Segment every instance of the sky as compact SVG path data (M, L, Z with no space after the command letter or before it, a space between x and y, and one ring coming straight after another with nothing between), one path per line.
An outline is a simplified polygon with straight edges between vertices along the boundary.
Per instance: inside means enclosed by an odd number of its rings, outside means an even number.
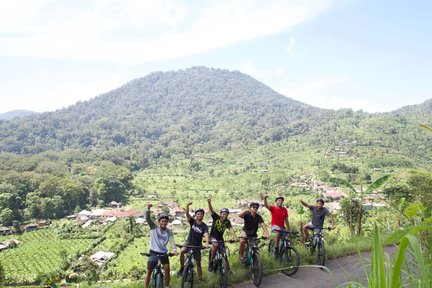
M332 109L349 108L371 112L388 112L407 105L419 104L432 98L432 46L431 21L432 0L378 0L207 0L203 1L191 0L0 0L0 113L21 109L43 112L57 110L94 97L119 87L134 79L141 78L155 71L168 71L184 69L194 66L202 66L240 71L251 76L284 96L318 107Z

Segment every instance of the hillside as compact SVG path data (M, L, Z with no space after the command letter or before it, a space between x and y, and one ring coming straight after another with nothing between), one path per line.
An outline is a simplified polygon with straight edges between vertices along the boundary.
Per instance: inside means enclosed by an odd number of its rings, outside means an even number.
M292 135L298 135L307 132L309 124L302 121L319 117L327 117L330 112L307 105L278 94L261 83L242 73L223 70L195 67L183 71L155 72L143 78L134 80L119 88L85 102L80 102L68 108L0 124L1 137L0 148L5 151L21 154L32 154L50 150L61 150L69 148L90 149L94 148L103 149L125 145L133 149L146 149L156 143L168 150L177 150L187 149L198 144L206 146L210 149L220 148L237 143L281 140Z
M13 110L8 112L0 114L0 120L10 120L15 118L19 118L23 117L37 113L37 112L26 110Z

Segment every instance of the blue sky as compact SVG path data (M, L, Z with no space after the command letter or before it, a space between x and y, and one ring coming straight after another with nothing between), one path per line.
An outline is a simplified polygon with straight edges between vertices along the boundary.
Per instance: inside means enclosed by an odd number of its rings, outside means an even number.
M314 106L333 109L348 108L370 112L390 111L406 105L419 104L432 97L432 86L429 79L432 74L432 45L430 12L432 8L432 1L373 0L317 0L313 1L291 0L226 0L212 1L122 0L63 0L0 0L0 114L15 109L26 109L40 112L56 110L110 91L134 79L143 77L154 71L167 71L199 66L237 70L250 75L281 94Z

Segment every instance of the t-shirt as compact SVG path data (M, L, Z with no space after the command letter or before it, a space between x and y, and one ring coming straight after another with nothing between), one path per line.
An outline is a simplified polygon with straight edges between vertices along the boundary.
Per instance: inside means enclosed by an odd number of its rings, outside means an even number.
M176 248L174 241L174 237L172 231L168 229L161 231L160 227L155 224L151 219L150 215L150 211L148 208L146 211L146 220L150 227L150 250L160 253L166 253L168 252L167 245L169 241L173 250L177 249Z
M245 231L247 236L250 237L257 237L257 232L259 224L264 223L263 218L258 214L257 213L255 217L252 216L250 212L246 212L243 217L244 221L244 225L242 230Z
M187 240L188 244L192 246L201 246L202 244L202 239L204 234L209 232L208 231L208 226L203 222L200 224L197 223L195 219L191 217L189 221L191 227L190 228L189 234Z
M288 212L286 207L282 207L280 208L277 206L270 206L269 209L271 213L272 217L271 224L272 226L276 225L282 227L286 226L285 225L285 220L288 216Z
M210 235L214 238L219 241L223 241L223 235L226 229L231 229L232 225L229 219L226 219L223 223L220 219L220 215L216 214L217 213L212 213L211 216L213 220Z
M314 227L322 229L324 224L325 216L326 216L330 215L330 211L326 208L322 207L323 208L319 211L317 210L317 206L311 206L310 209L312 212L312 224Z

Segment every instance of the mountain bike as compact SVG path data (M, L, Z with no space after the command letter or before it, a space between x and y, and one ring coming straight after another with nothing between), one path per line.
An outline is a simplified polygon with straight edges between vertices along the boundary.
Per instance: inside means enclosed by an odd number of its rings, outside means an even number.
M185 246L188 250L183 272L181 277L181 287L183 288L187 287L192 288L194 284L194 274L195 260L193 256L194 254L194 249L201 249L199 250L205 249L204 247L200 246L180 245L176 245L176 246L181 248Z
M310 244L306 247L309 248L312 256L315 252L317 255L317 264L323 266L325 265L325 248L324 235L323 230L327 229L327 230L331 231L331 227L328 227L324 228L317 228L313 229L313 233L310 239Z
M262 264L259 252L259 248L258 244L260 239L268 239L265 237L240 237L240 238L248 240L246 242L246 260L244 264L250 267L252 275L252 279L255 286L257 287L261 284L262 278Z
M164 280L164 275L161 260L161 258L167 256L168 254L169 258L175 254L169 253L166 254L152 255L148 253L141 253L141 255L149 257L157 257L158 260L157 264L153 270L152 275L152 279L151 283L153 283L154 284L150 287L158 288L162 288L164 287L164 283L163 278Z
M220 281L219 283L221 288L228 287L228 275L230 268L229 269L229 264L227 256L226 248L224 244L226 242L234 243L234 239L229 241L215 241L219 244L217 249L215 255L213 262L213 272L215 273L219 273L220 277ZM210 251L210 255L211 255L211 249Z
M293 232L289 232L285 230L278 231L272 231L281 234L281 238L279 242L278 252L280 253L275 254L274 247L275 241L273 238L269 241L268 250L271 255L277 255L274 260L278 261L281 268L285 268L282 271L285 275L290 276L294 275L298 270L300 263L300 254L298 250L292 244L290 238L290 234L294 234Z

